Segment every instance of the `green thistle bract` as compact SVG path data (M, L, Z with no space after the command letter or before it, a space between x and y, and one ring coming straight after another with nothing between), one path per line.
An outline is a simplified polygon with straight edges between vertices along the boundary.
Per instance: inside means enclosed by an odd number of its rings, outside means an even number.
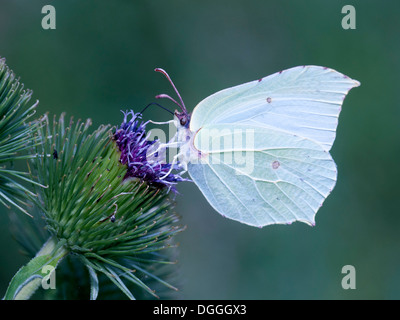
M16 77L14 73L10 70L5 63L5 59L0 59L0 202L7 207L13 206L28 214L26 210L27 200L31 199L35 195L20 182L27 181L31 183L36 183L28 178L29 174L12 168L17 160L29 159L32 156L25 151L31 150L34 139L33 133L37 130L37 122L28 123L35 112L35 108L38 102L30 106L29 103L32 95L32 91L26 90Z
M32 172L40 183L49 187L36 189L38 196L37 204L45 220L48 229L56 241L63 244L64 249L78 256L83 263L88 267L92 285L90 298L96 298L98 290L97 272L102 273L130 298L135 299L128 287L131 282L156 297L156 293L147 285L147 280L156 280L170 288L175 288L157 275L155 265L174 263L168 259L167 248L172 247L171 237L183 229L175 224L178 219L176 215L170 212L172 204L168 199L168 188L156 188L138 179L124 179L128 167L120 162L120 152L112 137L112 129L108 126L101 126L92 133L89 133L90 121L73 123L72 119L66 124L63 114L58 120L54 118L52 125L46 115L41 121L43 125L35 137L44 143L36 146L36 158L32 160Z

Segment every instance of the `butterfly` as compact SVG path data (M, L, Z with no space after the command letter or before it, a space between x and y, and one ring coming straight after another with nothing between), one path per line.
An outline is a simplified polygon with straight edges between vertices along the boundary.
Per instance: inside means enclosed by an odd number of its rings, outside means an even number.
M335 140L338 119L344 99L351 88L359 86L359 82L332 69L325 67L309 65L291 68L260 79L222 90L211 95L197 104L192 113L188 112L180 95L170 77L163 69L157 68L169 81L179 98L179 102L164 93L155 98L168 98L181 108L175 111L173 121L177 129L177 133L173 143L180 148L173 161L184 168L212 207L223 216L248 225L260 227L273 224L289 224L297 220L314 226L316 213L335 186L337 177L337 167L329 152Z

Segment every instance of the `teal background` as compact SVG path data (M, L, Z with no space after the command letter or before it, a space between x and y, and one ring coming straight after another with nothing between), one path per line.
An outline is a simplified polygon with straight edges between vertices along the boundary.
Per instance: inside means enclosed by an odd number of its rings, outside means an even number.
M361 82L361 87L352 90L344 102L335 143L331 152L337 164L339 173L336 187L316 216L316 227L295 223L289 226L270 226L260 229L251 227L223 218L211 208L195 185L188 183L180 184L176 210L187 228L179 237L180 297L184 299L400 299L400 217L399 213L400 105L399 85L400 69L400 5L398 1L215 1L93 1L31 1L3 0L0 4L0 54L40 101L38 111L58 114L64 111L76 118L92 118L95 127L103 123L119 124L122 119L121 109L140 110L159 93L173 93L167 81L152 69L160 66L169 72L184 99L186 106L191 110L203 98L221 89L256 79L293 66L309 64L331 67ZM18 252L18 247L9 232L10 224L6 209L0 206L0 295L3 296L9 280L27 259ZM56 30L43 30L41 26L41 7L51 3L56 9ZM356 8L356 30L343 30L341 8L350 3ZM353 265L356 269L356 290L344 290L341 286L343 265ZM144 118L159 121L169 121L170 114L154 108L145 113ZM164 106L174 107L165 100Z

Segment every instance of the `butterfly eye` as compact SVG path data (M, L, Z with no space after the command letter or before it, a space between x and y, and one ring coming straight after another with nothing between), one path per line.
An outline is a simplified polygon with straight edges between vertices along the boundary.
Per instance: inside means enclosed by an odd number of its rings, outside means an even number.
M180 119L180 124L183 126L185 126L187 122L187 118L185 117L184 117Z

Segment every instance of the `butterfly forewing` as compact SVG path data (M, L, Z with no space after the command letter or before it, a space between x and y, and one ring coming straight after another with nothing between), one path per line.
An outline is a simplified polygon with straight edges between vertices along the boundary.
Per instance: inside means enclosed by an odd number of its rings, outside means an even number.
M280 72L261 79L223 90L214 94L200 102L193 112L190 127L194 132L205 125L216 124L246 124L269 127L311 139L320 144L329 151L335 138L339 115L344 98L350 89L359 85L359 83L338 72L331 69L317 66L297 67Z

